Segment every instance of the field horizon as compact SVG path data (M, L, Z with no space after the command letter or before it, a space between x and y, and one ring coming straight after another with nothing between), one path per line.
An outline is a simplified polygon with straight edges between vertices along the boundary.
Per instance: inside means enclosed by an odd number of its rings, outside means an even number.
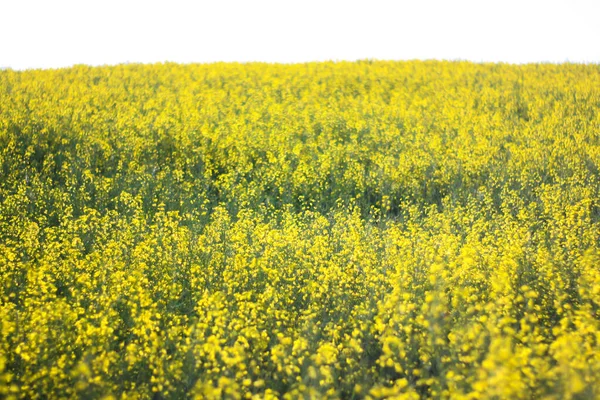
M367 58L347 59L339 59L295 61L266 61L262 60L244 61L194 61L184 62L168 60L154 61L149 62L143 61L125 61L121 62L100 64L96 63L74 63L70 65L51 67L15 67L8 65L4 66L0 66L0 70L7 70L17 72L54 71L78 68L114 68L132 66L144 66L148 67L166 65L171 65L183 67L197 67L221 65L257 65L280 66L282 67L312 64L346 64L369 63L447 63L454 64L461 63L477 65L500 65L517 67L522 66L547 65L569 66L569 65L592 66L600 66L600 61L582 61L578 60L572 61L567 58L561 61L499 61L474 60L466 58L413 58L399 59L373 58L365 57Z

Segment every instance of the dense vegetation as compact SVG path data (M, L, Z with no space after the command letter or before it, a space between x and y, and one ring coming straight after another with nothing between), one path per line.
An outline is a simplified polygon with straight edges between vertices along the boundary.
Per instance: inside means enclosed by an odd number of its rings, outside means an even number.
M270 398L515 398L600 398L600 67L596 65L511 65L456 62L361 62L357 63L162 65L125 65L0 73L0 397L29 398Z

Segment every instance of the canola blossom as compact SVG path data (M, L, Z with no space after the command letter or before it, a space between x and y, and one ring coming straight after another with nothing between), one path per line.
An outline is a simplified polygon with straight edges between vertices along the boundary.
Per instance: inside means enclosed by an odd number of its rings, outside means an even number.
M384 399L591 399L600 397L600 65L559 64L506 65L432 61L361 61L285 65L251 64L77 66L60 70L0 71L0 397L10 399L76 398L89 399L292 399L303 398Z

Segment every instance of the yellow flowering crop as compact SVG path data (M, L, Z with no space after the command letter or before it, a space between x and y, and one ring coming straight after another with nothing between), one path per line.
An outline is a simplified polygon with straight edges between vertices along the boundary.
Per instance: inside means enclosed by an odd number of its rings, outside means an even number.
M512 65L457 62L396 62L362 61L287 65L255 64L77 66L61 70L0 71L0 397L10 399L65 398L132 399L272 399L322 398L583 399L600 398L600 71L599 65L551 64Z

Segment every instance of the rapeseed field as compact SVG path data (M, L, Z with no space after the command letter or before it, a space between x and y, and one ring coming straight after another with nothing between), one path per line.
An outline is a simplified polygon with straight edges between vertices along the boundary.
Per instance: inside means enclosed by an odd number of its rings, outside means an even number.
M571 64L513 65L431 61L392 62L362 61L284 65L219 63L202 65L156 64L0 72L0 397L8 399L78 398L87 399L294 399L303 398L600 399L600 66Z

